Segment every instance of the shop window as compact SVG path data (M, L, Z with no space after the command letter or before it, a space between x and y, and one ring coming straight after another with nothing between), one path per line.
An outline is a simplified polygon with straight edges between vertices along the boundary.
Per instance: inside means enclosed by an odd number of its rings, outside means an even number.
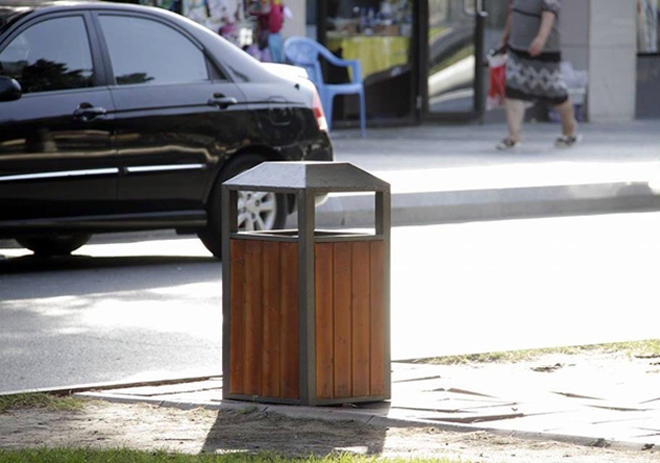
M327 16L324 24L327 49L346 59L355 59L360 60L365 87L368 111L371 117L378 118L403 117L411 113L411 91L412 71L411 67L413 19L413 2L409 0L386 0L382 1L366 0L336 0L327 2ZM347 98L344 105L340 104L336 106L335 116L342 118L357 118L359 105ZM329 75L330 80L342 77Z
M364 79L379 73L390 72L394 68L409 64L412 29L412 1L400 1L336 0L328 2L326 26L327 48L347 59L360 59Z

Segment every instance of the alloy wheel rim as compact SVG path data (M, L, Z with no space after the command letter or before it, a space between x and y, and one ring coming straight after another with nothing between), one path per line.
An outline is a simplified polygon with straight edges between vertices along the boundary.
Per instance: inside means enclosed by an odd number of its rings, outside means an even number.
M250 231L269 230L273 229L277 212L276 194L271 192L247 191L240 191L238 194L238 228L242 231Z

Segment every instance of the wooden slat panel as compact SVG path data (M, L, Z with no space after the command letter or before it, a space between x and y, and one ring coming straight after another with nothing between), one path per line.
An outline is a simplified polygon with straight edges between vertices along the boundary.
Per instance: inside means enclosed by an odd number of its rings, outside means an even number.
M385 275L384 260L384 243L381 241L374 241L370 243L371 251L371 273L370 277L371 311L370 330L372 334L370 342L371 378L371 395L375 396L385 394L385 368L390 368L385 363L385 323L386 323L384 311L384 279Z
M245 364L243 393L253 395L259 395L262 382L261 359L263 328L262 289L263 285L262 256L262 241L252 240L246 240L245 265L245 302L244 306L246 323L245 339Z
M370 242L354 242L352 246L352 344L352 396L357 397L368 396L370 391L370 293L371 289L370 280Z
M315 294L316 298L315 317L316 378L317 396L322 399L332 398L334 393L334 343L333 330L334 324L333 315L334 291L333 280L333 251L334 245L330 243L316 243L315 248Z
M262 292L263 314L263 336L261 369L262 373L260 394L266 397L279 397L281 380L280 375L280 363L281 359L280 344L280 339L283 335L281 324L281 285L280 277L283 272L280 266L280 242L263 241L263 281Z
M315 243L315 333L317 397L322 400L384 395L386 388L385 338L384 287L384 243L380 241L357 242ZM292 399L300 398L298 275L298 244L272 241L230 240L232 267L230 311L230 393Z
M300 399L299 368L299 319L298 296L298 247L296 243L281 243L280 251L281 269L280 279L281 283L281 334L280 343L281 360L280 364L281 372L281 384L280 388L282 397L288 399Z
M230 240L231 270L230 297L230 335L229 346L230 366L229 379L229 393L242 393L243 387L244 371L243 371L245 351L245 323L243 306L245 290L244 286L245 276L244 256L245 250L245 242L238 240Z
M351 343L352 339L351 332L352 313L351 306L351 285L352 281L351 268L351 249L350 242L336 242L334 246L334 349L334 398L347 397L352 396L351 363Z

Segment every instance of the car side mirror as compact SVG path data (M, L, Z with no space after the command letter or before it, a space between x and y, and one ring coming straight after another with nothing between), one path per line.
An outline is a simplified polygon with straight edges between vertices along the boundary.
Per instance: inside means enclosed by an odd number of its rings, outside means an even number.
M0 102L14 101L22 97L22 89L18 81L12 78L5 76L0 76Z

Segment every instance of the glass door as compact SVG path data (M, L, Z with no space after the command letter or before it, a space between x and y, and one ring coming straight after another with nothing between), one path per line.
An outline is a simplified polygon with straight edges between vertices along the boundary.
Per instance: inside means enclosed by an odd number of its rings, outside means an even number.
M483 0L426 0L427 13L421 12L422 28L426 29L421 37L426 42L421 44L422 56L426 58L426 64L422 59L421 80L424 116L431 118L470 119L481 117L484 108L485 80L484 26L487 15L484 10Z

